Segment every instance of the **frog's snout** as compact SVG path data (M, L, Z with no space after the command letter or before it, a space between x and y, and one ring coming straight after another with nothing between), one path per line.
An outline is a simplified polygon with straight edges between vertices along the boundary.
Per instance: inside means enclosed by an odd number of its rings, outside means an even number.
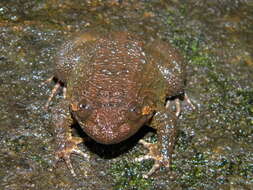
M86 133L96 141L103 144L113 144L118 143L126 139L133 134L133 132L131 127L126 121L125 123L123 119L118 113L111 110L110 111L106 110L108 111L102 111L94 113L89 119L89 120L85 122L85 126L84 129Z

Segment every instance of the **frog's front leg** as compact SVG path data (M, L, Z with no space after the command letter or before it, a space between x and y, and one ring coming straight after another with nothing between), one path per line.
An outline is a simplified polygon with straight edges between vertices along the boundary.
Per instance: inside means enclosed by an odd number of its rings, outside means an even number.
M66 100L62 100L60 104L53 108L52 113L53 111L53 119L54 131L56 135L56 138L57 150L55 154L56 160L56 164L59 160L63 160L66 162L67 166L70 170L71 174L74 176L76 176L72 165L70 160L70 156L72 153L79 154L88 159L88 155L79 150L77 145L84 141L82 140L84 139L77 137L73 137L71 131L71 125L73 124L73 120L69 111L69 105L67 101Z
M145 147L150 151L147 155L135 159L136 161L140 161L148 159L152 159L154 160L154 164L150 171L142 177L146 178L153 174L154 172L162 166L169 168L171 163L173 150L174 146L177 129L176 126L176 117L174 113L170 113L169 111L164 108L163 111L157 112L154 116L151 123L151 127L155 128L157 131L158 139L156 144L149 143L142 140L138 141Z

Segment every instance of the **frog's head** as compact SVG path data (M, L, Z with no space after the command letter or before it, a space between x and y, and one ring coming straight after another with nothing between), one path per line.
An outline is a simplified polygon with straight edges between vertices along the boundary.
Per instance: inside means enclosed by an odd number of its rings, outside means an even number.
M111 144L118 143L126 139L132 135L145 123L151 118L154 112L150 105L145 104L141 104L136 101L121 104L119 103L102 103L94 105L86 100L81 100L81 101L74 103L70 105L71 112L82 128L87 134L95 140L100 143L107 144Z

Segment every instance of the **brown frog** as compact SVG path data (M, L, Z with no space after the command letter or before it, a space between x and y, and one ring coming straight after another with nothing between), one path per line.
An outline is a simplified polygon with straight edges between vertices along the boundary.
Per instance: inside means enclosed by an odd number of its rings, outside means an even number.
M158 137L157 143L153 144L140 140L143 145L149 149L149 153L145 156L134 160L139 161L146 159L154 159L154 164L151 170L143 177L147 177L162 166L169 167L170 165L176 131L176 119L180 112L178 100L176 98L177 112L172 112L166 101L169 97L185 96L185 99L192 105L184 92L185 82L185 68L184 61L177 51L168 44L159 40L146 43L137 36L127 32L121 31L107 32L100 34L93 31L86 32L63 45L58 54L55 64L55 77L58 81L49 99L47 105L60 86L60 84L64 84L64 98L53 110L53 122L55 127L56 137L58 148L56 155L57 160L62 159L65 161L72 174L75 175L70 159L70 154L75 153L80 154L87 158L87 155L78 149L77 145L82 142L83 139L71 136L71 124L78 123L85 133L97 142L105 144L114 144L123 141L138 131L144 124L156 129Z

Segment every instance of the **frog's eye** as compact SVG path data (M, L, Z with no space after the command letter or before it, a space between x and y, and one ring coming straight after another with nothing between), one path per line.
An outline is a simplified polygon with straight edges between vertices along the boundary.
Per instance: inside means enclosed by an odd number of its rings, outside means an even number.
M129 109L128 114L128 119L132 120L136 120L140 119L142 115L141 116L142 110L142 109L138 103L136 102L132 102L129 106L128 111Z
M141 108L138 104L137 102L134 102L130 104L129 107L129 111L136 114L141 114Z
M78 118L79 119L82 121L86 120L91 113L92 109L91 111L91 105L86 102L88 101L84 100L81 100L78 105L78 109L76 111L76 115Z
M85 111L90 109L91 107L87 102L86 100L82 100L80 101L78 107L79 105L79 110L81 111Z

